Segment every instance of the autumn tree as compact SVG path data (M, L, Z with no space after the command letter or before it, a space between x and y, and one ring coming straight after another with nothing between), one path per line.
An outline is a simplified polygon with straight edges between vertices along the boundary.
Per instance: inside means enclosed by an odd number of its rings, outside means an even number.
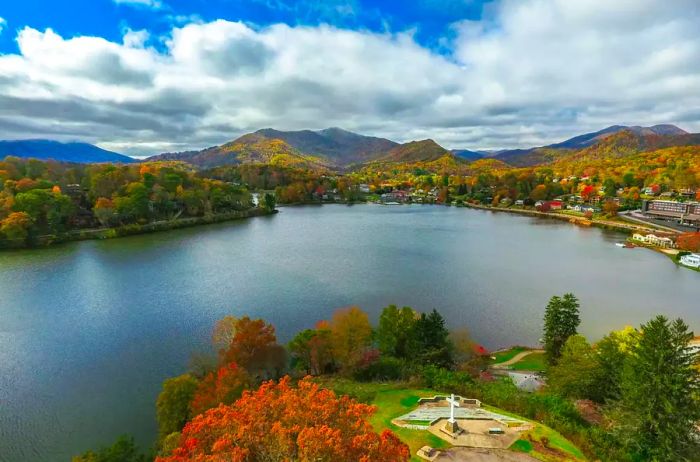
M606 200L603 206L603 209L606 214L607 217L611 218L617 216L619 208L619 207L618 203L613 200Z
M579 311L579 303L576 297L572 293L567 293L563 297L553 296L546 307L544 319L544 331L543 340L547 358L549 364L552 365L556 364L561 355L562 348L570 336L575 335L580 322Z
M234 321L235 332L227 349L220 351L224 364L235 363L247 370L253 376L264 378L280 377L286 365L287 360L284 348L276 343L275 327L261 319L253 320L246 316Z
M156 406L156 412L159 429L159 437L161 440L171 433L180 431L192 416L190 404L198 387L198 381L189 374L179 376L165 380L163 384L162 390L157 399Z
M676 240L677 247L682 250L693 252L700 252L700 232L693 232L691 233L684 233L678 236Z
M240 397L244 389L250 387L250 378L247 372L241 367L234 363L230 363L208 374L198 385L193 394L190 406L192 415L200 414L208 409L218 406L220 404L230 404Z
M362 311L359 307L354 306L352 307L336 310L330 322L332 349L335 358L343 369L348 370L354 366L362 357L363 353L371 343L372 329L366 313Z
M24 245L29 235L29 231L32 224L32 219L26 212L13 212L6 218L0 222L0 234L17 245Z
M277 460L286 460L330 462L341 461L388 462L407 461L410 455L408 446L400 441L392 432L386 430L380 434L375 433L367 419L376 411L372 406L359 403L346 396L337 397L332 391L324 389L307 379L300 381L297 387L291 386L289 377L285 377L278 384L273 381L264 383L257 391L246 391L242 397L232 405L212 409L192 420L183 430L179 445L170 456L157 458L156 462L202 462L237 461L257 462Z
M222 354L230 347L236 333L236 327L238 319L233 316L228 315L216 322L215 326L212 333L212 343L216 350Z

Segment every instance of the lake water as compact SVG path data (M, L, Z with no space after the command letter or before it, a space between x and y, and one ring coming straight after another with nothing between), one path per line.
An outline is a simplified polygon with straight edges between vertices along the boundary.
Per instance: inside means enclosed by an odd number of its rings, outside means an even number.
M71 455L111 442L121 433L134 434L142 447L151 443L156 433L154 402L164 378L182 373L192 352L206 350L214 321L228 314L261 317L275 324L281 341L331 315L334 308L358 304L376 321L381 308L391 303L442 312L451 326L467 326L477 340L491 348L515 344L537 344L544 306L552 295L572 291L582 300L582 331L594 341L610 330L641 323L658 313L684 318L695 330L700 330L700 273L677 267L663 255L643 249L628 250L613 246L625 236L597 229L582 228L558 221L457 208L430 206L335 206L284 208L275 216L106 241L85 241L47 249L0 253L0 462L69 461Z

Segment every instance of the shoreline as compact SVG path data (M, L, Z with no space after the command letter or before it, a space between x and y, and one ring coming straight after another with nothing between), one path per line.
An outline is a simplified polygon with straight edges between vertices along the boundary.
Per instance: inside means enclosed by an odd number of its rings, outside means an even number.
M510 213L545 218L555 219L586 227L593 226L605 229L618 231L630 234L638 231L647 232L663 232L667 233L671 232L652 227L599 220L548 212L540 212L535 210L517 209L511 209L479 205L469 203L465 203L461 206L480 210ZM680 234L676 230L675 234Z
M16 247L0 247L0 251L16 251L45 248L69 242L91 240L113 239L135 235L154 233L177 229L193 227L277 214L279 210L268 211L258 208L254 208L246 211L236 211L197 217L180 218L173 220L164 220L143 224L130 224L117 227L103 228L95 228L72 230L60 235L51 235L39 236L35 244Z

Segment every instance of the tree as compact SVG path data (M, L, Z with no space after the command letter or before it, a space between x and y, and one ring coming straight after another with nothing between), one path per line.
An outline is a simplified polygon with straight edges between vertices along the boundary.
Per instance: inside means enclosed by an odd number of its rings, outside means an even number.
M110 199L102 197L97 200L93 209L93 213L100 223L104 226L108 226L113 225L117 217L117 214L113 203Z
M371 344L372 330L366 313L362 311L359 307L354 306L352 307L336 310L330 322L331 340L333 355L341 367L347 371L357 364L366 349Z
M30 228L33 222L30 216L24 212L13 212L6 218L0 222L0 233L5 236L8 240L13 241L18 245L23 245L26 241L28 237Z
M212 333L212 343L216 350L220 352L225 351L229 348L236 334L236 325L239 319L229 315L217 321Z
M579 309L579 304L577 299L572 293L567 293L561 298L557 296L553 296L546 307L544 319L544 334L543 338L545 351L547 356L548 363L552 365L556 364L561 354L562 348L569 337L577 333L577 328L580 324Z
M619 399L622 376L625 361L632 349L638 342L639 336L639 332L630 325L621 330L611 332L595 345L596 360L598 364L598 373L596 377L595 392L591 399L601 403L608 403Z
M265 193L263 197L263 203L264 207L267 211L271 211L275 210L276 204L276 200L274 195L269 193Z
M415 350L412 356L418 360L423 364L432 364L444 367L448 367L452 366L452 346L449 340L449 332L445 325L445 319L434 309L428 314L422 313L415 323L411 334L415 339Z
M190 404L199 384L195 378L188 374L187 374L165 380L163 384L162 390L157 399L156 405L157 417L159 428L159 437L161 440L171 433L180 431L192 416Z
M235 333L227 349L220 351L224 364L235 363L244 368L252 375L258 375L264 377L274 375L282 369L286 362L283 348L276 344L275 327L261 319L253 320L246 316L236 320L235 325Z
M319 323L316 329L307 329L298 333L289 344L289 349L293 356L294 365L299 369L304 371L308 374L318 375L328 371L332 366L333 362L331 332L326 325Z
M603 210L605 211L607 217L611 218L617 216L619 208L619 207L618 203L613 200L606 200L603 206Z
M338 397L330 390L322 389L316 384L306 379L299 382L297 387L291 386L289 377L285 377L278 383L271 381L264 383L257 391L246 391L241 399L229 406L222 406L208 411L192 420L183 430L179 445L170 456L157 458L157 462L191 462L243 461L252 462L280 460L313 461L345 461L384 462L407 461L409 457L409 448L387 429L381 434L375 433L367 420L374 411L373 407L355 401L347 396Z
M220 404L230 404L240 397L244 389L250 387L250 378L248 374L245 370L234 363L231 363L221 367L216 371L209 373L198 385L192 397L191 404L191 410L193 415L197 415Z
M666 461L686 461L700 452L695 426L700 418L700 376L696 368L699 356L689 348L688 343L693 337L686 324L680 319L670 322L665 316L658 316L642 326L639 341L633 348L625 363L622 381L622 392L619 417L616 422L623 442L632 455L633 460Z
M578 399L591 399L596 393L597 376L600 371L595 352L583 336L577 334L569 337L563 347L561 357L557 364L549 368L547 375L547 385L562 396Z
M119 437L112 446L103 448L96 452L92 451L88 451L81 455L72 458L72 462L146 462L151 459L140 453L134 442L134 438L124 435Z
M684 233L678 236L676 240L677 247L682 250L693 252L700 252L700 232L690 232L688 233Z
M376 334L376 339L380 350L382 354L400 358L407 358L412 348L410 344L413 338L413 328L416 322L417 315L412 308L405 306L399 310L395 305L388 305L382 312L379 318L379 322Z

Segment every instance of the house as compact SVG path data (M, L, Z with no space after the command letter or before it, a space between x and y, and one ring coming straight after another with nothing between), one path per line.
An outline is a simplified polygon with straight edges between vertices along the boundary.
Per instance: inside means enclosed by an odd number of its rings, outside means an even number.
M524 204L524 200L516 200L515 203L516 206L523 206Z
M647 245L664 248L672 248L676 246L673 240L667 237L660 237L653 234L642 235L637 233L635 233L632 238L632 239L640 242Z
M700 353L700 336L697 336L689 342L688 346L691 350L692 351L696 353Z
M405 191L400 190L396 190L391 192L385 193L381 195L381 201L388 203L403 203L409 201L409 194Z
M370 193L370 186L367 184L360 184L359 187L359 191L362 193L366 194Z
M551 210L561 210L563 207L563 202L558 200L554 200L548 202L549 205Z
M700 254L693 253L688 255L684 255L680 257L680 263L686 266L696 268L700 268ZM700 338L698 338L698 349L700 349Z

